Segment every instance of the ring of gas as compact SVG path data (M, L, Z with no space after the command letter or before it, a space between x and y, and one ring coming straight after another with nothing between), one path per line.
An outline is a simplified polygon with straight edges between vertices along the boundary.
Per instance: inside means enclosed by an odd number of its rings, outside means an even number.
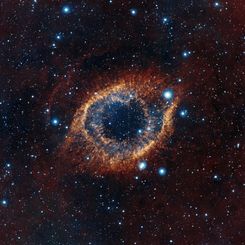
M95 90L83 96L81 100L81 105L76 111L71 124L70 129L60 150L61 157L69 156L69 162L72 162L78 171L91 171L98 174L98 173L133 170L137 166L137 162L141 159L145 159L149 158L151 153L159 149L164 147L166 139L170 136L173 131L173 115L178 103L178 97L176 94L173 98L166 100L163 96L163 91L169 88L164 80L163 76L153 74L148 71L142 73L124 74L110 82L108 86L99 85L107 83L99 83Z

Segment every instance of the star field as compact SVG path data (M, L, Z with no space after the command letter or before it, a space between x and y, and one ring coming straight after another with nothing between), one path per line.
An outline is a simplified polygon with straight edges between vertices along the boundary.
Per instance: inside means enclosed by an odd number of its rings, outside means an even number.
M148 244L157 245L178 244L182 245L245 244L244 228L245 212L244 192L245 184L244 166L245 154L245 109L244 60L245 22L243 1L169 1L121 1L117 0L87 1L14 0L1 2L0 54L1 66L0 122L0 244L47 245L66 245Z

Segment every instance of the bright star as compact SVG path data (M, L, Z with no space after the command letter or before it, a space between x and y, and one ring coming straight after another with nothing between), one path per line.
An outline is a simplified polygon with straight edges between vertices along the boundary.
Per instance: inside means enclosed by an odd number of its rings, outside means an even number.
M71 9L70 6L66 5L62 7L62 13L66 14L70 14L71 13Z
M213 177L213 178L215 181L219 181L221 179L219 175L215 174Z
M184 51L182 54L183 57L186 58L190 56L191 55L191 51Z
M167 172L166 168L162 167L158 169L158 174L161 176L165 176Z
M137 14L137 9L133 8L131 10L130 8L130 13L132 16L136 16Z
M2 199L1 201L1 205L5 207L6 207L8 203L6 199Z
M147 162L145 161L140 161L138 165L139 170L143 170L146 169L147 165Z
M186 117L188 113L189 112L185 109L184 109L179 112L181 113L179 113L182 118Z
M51 121L51 123L53 126L57 126L59 124L59 120L57 118L53 118Z
M221 6L220 5L220 3L218 2L214 2L214 6L217 7Z
M142 129L138 129L138 134L140 134L144 131Z
M162 22L163 24L167 24L169 20L167 17L163 17Z
M173 95L173 90L171 89L167 89L163 91L163 97L167 100L168 100L172 99Z
M58 34L55 35L57 36L55 36L57 40L61 40L62 36L59 32Z

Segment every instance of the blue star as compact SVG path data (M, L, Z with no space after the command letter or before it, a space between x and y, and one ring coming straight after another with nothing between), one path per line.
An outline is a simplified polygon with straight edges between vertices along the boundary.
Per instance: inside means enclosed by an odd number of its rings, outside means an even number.
M184 58L188 58L191 54L191 51L184 51L182 54L182 55Z
M65 14L70 14L71 12L71 7L68 5L64 5L62 8L62 13Z
M138 134L142 134L143 130L142 129L138 129L137 133L138 131Z
M164 90L162 94L165 99L167 100L171 100L173 98L173 94L174 94L172 89L168 89Z
M162 23L166 25L167 23L168 25L169 19L168 17L167 17L163 17L162 22Z
M8 203L9 202L5 199L3 199L1 200L1 204L3 207L7 207Z
M57 126L59 124L59 120L57 118L53 118L51 121L51 123L53 126Z
M143 170L147 168L147 162L145 161L140 161L138 164L138 166L139 170Z
M162 167L161 166L158 170L158 174L161 176L165 176L167 172L166 168Z
M62 37L61 33L57 33L59 34L56 34L55 38L58 40L61 40L62 38Z
M216 1L215 3L214 1L214 7L218 8L219 6L220 8L220 3Z
M137 9L133 8L131 10L130 8L130 13L132 16L136 16L138 12Z
M179 112L179 113L182 118L184 118L188 115L188 111L185 109L184 109Z
M56 48L56 44L54 43L53 42L51 46L53 47L51 48Z

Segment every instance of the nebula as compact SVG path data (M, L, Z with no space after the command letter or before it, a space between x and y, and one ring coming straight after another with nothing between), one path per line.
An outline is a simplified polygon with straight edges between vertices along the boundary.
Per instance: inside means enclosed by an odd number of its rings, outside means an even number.
M81 106L74 115L70 129L60 151L63 159L66 155L73 160L68 163L77 166L82 171L90 168L90 172L101 173L108 171L120 171L131 170L137 167L137 162L141 157L146 158L154 147L160 148L164 148L166 138L170 136L173 131L172 119L178 103L180 92L175 94L174 98L164 98L163 91L171 85L166 83L164 76L156 75L152 76L152 71L149 70L125 75L114 81L110 81L110 84L116 84L104 89L93 91L93 88L81 102Z
M138 1L108 0L59 1L37 0L2 0L1 5L1 34L0 152L0 245L185 245L237 245L244 244L245 135L244 36L244 1L220 0L190 0L180 1L170 0Z

